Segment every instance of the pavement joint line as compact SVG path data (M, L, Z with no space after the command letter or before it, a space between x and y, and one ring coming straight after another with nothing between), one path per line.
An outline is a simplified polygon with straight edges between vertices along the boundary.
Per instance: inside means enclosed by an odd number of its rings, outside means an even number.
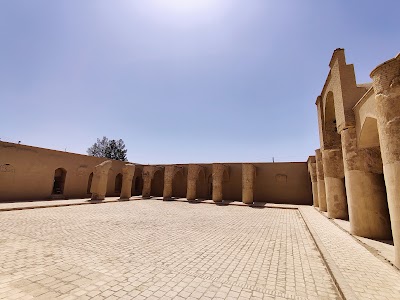
M316 208L315 209L315 210L325 217L332 223L341 230L352 237L356 242L365 248L372 254L383 262L388 264L393 267L396 271L400 271L400 269L395 266L392 262L385 257L378 251L374 248L371 246L370 246L362 241L345 229L343 228L335 222L334 222L332 218L327 217Z
M334 282L334 284L337 289L343 300L354 300L359 299L345 279L340 270L323 244L318 235L312 227L307 218L299 208L299 211L313 239L316 246L319 251L324 262Z

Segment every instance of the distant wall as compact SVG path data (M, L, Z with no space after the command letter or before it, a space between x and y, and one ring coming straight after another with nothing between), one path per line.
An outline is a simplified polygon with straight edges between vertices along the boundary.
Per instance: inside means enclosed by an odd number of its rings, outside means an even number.
M106 159L10 143L0 142L0 201L30 200L51 199L55 170L59 168L65 169L66 176L63 196L67 198L88 198L88 183L90 175L95 166L106 160ZM254 195L254 201L261 202L297 204L312 205L311 185L306 162L297 162L295 163L252 163L256 168L256 175ZM242 163L225 163L229 168L229 176L223 183L223 200L242 201ZM199 198L211 199L212 191L212 164L201 164L204 168L204 173L198 182L197 193ZM186 197L188 164L178 164L183 168L183 172L176 175L173 181L173 197ZM122 167L127 162L112 161L112 167L109 173L107 196L120 196L115 191L115 180L117 175L122 172ZM132 187L132 195L140 195L143 183L141 176L143 165L137 165ZM157 171L161 174L156 174L152 191L152 196L162 196L164 171Z
M256 176L254 188L254 202L260 202L312 205L312 194L311 185L306 162L296 162L292 163L252 163L256 168ZM229 167L229 180L223 183L223 200L242 201L242 163L223 163ZM198 182L198 192L202 193L201 198L205 197L211 200L212 164L201 164L205 169L205 181L202 180ZM182 193L174 191L181 191L186 189L186 181L188 169L188 165L178 165L183 167L184 171L184 176L180 176L173 181L174 187L173 192L173 196L182 197ZM152 195L155 196L162 196L162 194Z
M91 195L87 193L89 177L95 166L106 160L106 159L34 147L4 142L0 142L0 201L30 200L47 199L51 198L53 187L55 170L59 168L65 169L66 175L63 195L67 198L85 198ZM107 192L107 196L119 196L115 191L115 179L118 174L122 172L122 166L126 163L118 161L113 161L109 176Z

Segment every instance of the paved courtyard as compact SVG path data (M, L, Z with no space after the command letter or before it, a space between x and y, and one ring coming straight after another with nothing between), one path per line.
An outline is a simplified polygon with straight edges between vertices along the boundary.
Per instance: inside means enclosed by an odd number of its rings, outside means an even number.
M255 208L235 206L220 206L205 204L192 204L185 202L165 202L157 200L137 201L60 207L0 212L0 299L205 299L340 299L331 277L298 210L273 208Z

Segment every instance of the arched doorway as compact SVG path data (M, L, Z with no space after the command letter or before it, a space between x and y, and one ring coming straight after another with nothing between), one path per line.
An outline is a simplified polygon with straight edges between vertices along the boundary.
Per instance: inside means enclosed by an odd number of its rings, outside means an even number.
M163 196L164 180L164 174L163 170L159 169L154 174L151 185L151 196L157 197L161 197Z
M91 186L93 178L93 172L89 175L87 189L87 194L90 194Z
M64 194L64 190L66 175L66 170L62 168L59 168L55 170L54 175L54 180L53 184L52 195L62 195Z
M120 172L116 177L115 180L115 190L114 188L115 193L120 193L122 188L122 184L123 176Z

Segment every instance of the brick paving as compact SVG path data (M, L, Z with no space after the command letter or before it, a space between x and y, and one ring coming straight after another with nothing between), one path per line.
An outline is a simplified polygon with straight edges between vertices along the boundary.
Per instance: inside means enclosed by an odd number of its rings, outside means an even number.
M383 261L375 256L346 232L341 229L312 207L301 207L300 209L307 222L311 225L312 229L317 235L326 250L343 278L353 293L360 299L400 299L400 272L388 263Z
M147 200L91 205L71 206L29 210L5 211L0 213L0 299L213 299L339 299L338 293L308 230L299 212L293 209L261 208L191 204L184 202L166 202L154 200ZM310 218L319 223L319 219L310 213Z
M102 201L93 201L89 198L85 199L79 199L57 200L45 200L33 201L11 202L6 202L0 203L0 211L18 210L23 209L28 209L43 208L52 207L69 206L78 205L91 204L104 203L122 201L117 197L109 197ZM133 197L130 199L134 200L139 199L139 197Z

